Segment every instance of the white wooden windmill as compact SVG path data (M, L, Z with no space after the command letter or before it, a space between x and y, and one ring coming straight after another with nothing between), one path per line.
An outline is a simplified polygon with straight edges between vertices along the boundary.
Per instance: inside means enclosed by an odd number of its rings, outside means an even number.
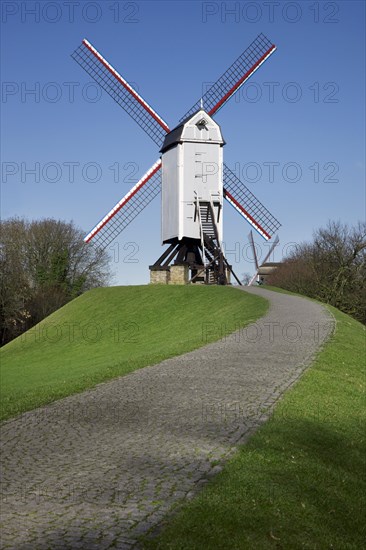
M230 273L240 282L225 258L222 249L222 211L224 198L237 210L264 239L269 240L281 225L277 220L223 162L223 139L220 127L212 118L277 48L261 33L205 94L182 118L179 125L171 131L167 124L157 113L85 38L81 44L71 56L145 131L160 148L161 156L138 182L86 236L85 240L105 249L127 226L162 190L162 243L170 245L151 268L151 282L200 282L226 284Z

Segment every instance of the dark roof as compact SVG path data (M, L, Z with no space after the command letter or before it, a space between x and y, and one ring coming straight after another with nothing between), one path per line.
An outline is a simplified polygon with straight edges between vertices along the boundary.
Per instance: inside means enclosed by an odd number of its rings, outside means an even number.
M188 121L184 121L170 132L166 135L162 146L160 150L161 153L165 152L168 149L177 143L181 142L181 138L184 126L184 124Z
M161 154L167 150L178 143L181 143L181 139L183 131L185 124L193 118L196 114L202 110L201 108L194 113L190 115L182 121L179 125L174 128L166 135L162 146L160 150ZM225 145L225 140L224 143Z

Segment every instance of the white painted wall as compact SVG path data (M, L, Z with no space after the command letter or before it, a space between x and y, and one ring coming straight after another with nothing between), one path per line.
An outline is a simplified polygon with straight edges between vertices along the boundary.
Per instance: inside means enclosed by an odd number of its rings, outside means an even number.
M203 110L194 115L186 124L182 133L182 142L163 153L162 158L162 239L163 243L173 238L181 239L185 237L200 239L198 219L194 222L195 202L196 194L200 200L218 202L222 205L223 198L222 185L223 140L219 126ZM220 241L222 237L222 209L218 225ZM203 118L208 122L204 128L197 127L197 122Z

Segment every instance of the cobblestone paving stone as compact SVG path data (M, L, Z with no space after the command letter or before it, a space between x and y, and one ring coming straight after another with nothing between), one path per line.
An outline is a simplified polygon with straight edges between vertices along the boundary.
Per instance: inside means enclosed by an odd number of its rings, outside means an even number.
M249 291L269 298L271 306L268 314L256 323L219 341L192 352L134 372L124 377L101 384L92 389L27 413L3 423L1 428L2 450L2 549L24 550L91 549L128 549L139 546L138 537L156 529L166 514L185 499L193 497L208 480L220 470L237 445L244 442L268 416L279 397L299 377L333 329L333 319L323 306L302 298L254 288ZM218 329L207 325L203 330L203 340L208 330Z

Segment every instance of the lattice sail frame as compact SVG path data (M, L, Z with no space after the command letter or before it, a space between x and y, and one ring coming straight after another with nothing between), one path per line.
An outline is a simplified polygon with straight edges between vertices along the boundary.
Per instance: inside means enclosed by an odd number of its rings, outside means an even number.
M239 214L244 217L265 240L269 240L274 233L278 230L281 224L254 195L224 163L223 174L224 196L228 202L232 205Z
M180 120L181 121L185 119L198 110L202 104L205 111L211 116L217 112L239 89L266 60L276 50L276 46L271 43L265 35L260 34L211 87L206 92L186 113Z
M167 132L170 131L168 125L136 91L106 60L85 38L81 45L75 50L71 56L112 98L121 107L132 117L157 145L161 146ZM147 112L151 117L146 117Z
M168 125L160 116L106 60L85 38L81 45L73 52L72 57L142 128L157 145L161 146L166 133L170 132ZM161 187L160 158L144 175L139 181L88 234L84 239L87 243L92 240L98 246L107 247L159 193ZM244 83L277 48L261 33L208 91L203 97L204 109L211 115L217 112L238 90ZM278 221L224 163L224 196L228 201L252 226L264 239L269 240L272 232L276 231L281 225ZM200 108L201 99L186 114L183 119ZM235 196L241 198L242 204Z
M159 193L161 189L161 158L144 175L137 183L98 223L84 238L84 242L90 242L93 238L93 243L97 246L104 248L110 244L135 218Z

